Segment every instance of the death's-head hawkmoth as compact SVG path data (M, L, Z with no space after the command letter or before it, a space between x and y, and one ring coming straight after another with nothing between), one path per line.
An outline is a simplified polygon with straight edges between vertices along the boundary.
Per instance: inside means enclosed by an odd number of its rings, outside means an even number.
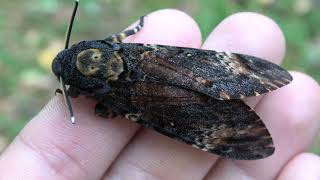
M240 54L171 46L144 44L122 43L123 39L140 31L144 23L144 17L141 18L138 26L102 40L82 41L67 48L72 25L78 3L77 1L69 28L66 43L66 48L55 57L52 66L53 71L63 85L63 93L70 109L72 119L74 121L69 96L75 97L82 95L95 99L97 103L95 111L97 115L105 117L122 116L170 137L184 142L202 150L229 158L236 159L259 159L267 157L274 152L273 141L263 122L255 112L241 100L246 97L255 96L277 89L291 82L292 78L288 72L277 65L256 57Z

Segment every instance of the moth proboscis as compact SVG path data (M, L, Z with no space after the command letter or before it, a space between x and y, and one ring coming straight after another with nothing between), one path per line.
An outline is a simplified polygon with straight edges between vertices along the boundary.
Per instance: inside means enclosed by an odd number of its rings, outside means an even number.
M291 82L292 78L288 72L277 65L257 57L241 54L172 46L129 43L122 43L123 39L139 32L143 27L145 18L141 17L139 24L134 28L108 37L102 40L82 41L73 45L69 48L66 42L66 49L60 52L55 58L52 65L53 72L64 86L63 93L68 103L69 96L75 97L82 95L95 99L97 103L95 110L97 115L104 117L122 116L165 135L181 141L207 152L234 159L249 160L265 158L271 155L275 150L272 139L266 127L255 111L243 102L243 98L260 95L277 89ZM70 35L73 19L75 15L74 11L67 35L67 43ZM68 90L65 85L69 85Z

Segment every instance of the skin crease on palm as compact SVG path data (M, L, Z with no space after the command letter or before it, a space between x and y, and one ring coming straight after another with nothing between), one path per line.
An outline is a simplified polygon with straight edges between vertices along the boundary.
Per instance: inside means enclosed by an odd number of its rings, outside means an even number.
M308 179L320 179L320 158L316 155L306 152L309 146L319 130L320 122L320 87L312 78L302 73L291 72L294 79L290 85L258 98L249 98L247 101L261 117L270 131L274 141L276 149L275 154L266 159L253 161L237 161L226 159L192 148L188 145L175 141L122 118L104 119L94 115L94 102L85 98L71 99L75 110L76 124L72 125L69 121L68 113L62 97L57 95L47 104L41 112L30 121L0 157L0 179L98 179L191 179L229 179L279 179L283 180ZM139 42L210 49L234 52L258 56L280 64L285 54L285 39L280 29L275 22L264 16L253 13L238 13L228 17L217 26L203 44L198 26L192 18L179 10L161 10L149 14L145 20L145 27L137 34L126 39L125 42Z

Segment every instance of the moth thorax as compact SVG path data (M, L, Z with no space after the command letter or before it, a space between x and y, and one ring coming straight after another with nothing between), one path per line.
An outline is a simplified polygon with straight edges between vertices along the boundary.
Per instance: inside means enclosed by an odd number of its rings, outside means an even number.
M107 81L113 81L117 80L119 76L124 70L124 65L123 61L120 55L115 51L109 61L108 60L106 64L107 72Z
M88 50L84 50L77 55L76 65L77 69L84 75L87 76L91 76L107 78L107 81L112 81L117 80L119 75L123 72L123 61L121 57L119 56L117 52L105 51L103 51L99 49L86 49Z

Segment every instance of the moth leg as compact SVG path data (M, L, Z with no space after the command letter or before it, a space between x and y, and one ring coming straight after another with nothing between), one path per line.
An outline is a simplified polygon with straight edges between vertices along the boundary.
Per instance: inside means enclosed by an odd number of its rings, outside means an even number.
M79 96L80 95L80 91L78 89L71 87L69 87L67 91L67 95L74 98ZM62 90L58 88L58 89L55 90L55 95L59 94L63 94L63 91Z
M118 113L114 111L115 107L113 97L108 95L106 95L102 98L104 99L99 100L95 107L95 114L102 117L107 118L112 118L118 115Z
M118 114L109 107L107 106L103 103L97 103L95 107L95 114L101 117L108 118L113 118L117 116Z
M74 98L79 96L80 94L80 90L71 86L70 86L67 91L67 95Z
M105 95L109 93L111 91L111 87L110 86L106 84L107 85L105 85L102 87L98 89L95 89L94 92L95 95L98 100L98 101L102 101L103 100ZM102 97L102 99L100 98L98 97Z
M61 89L57 88L55 91L54 95L55 93L55 95L59 94L63 94L63 91Z
M144 25L144 17L146 16L142 16L141 18L140 16L140 20L139 23L135 28L124 31L118 34L115 34L110 36L105 39L105 41L110 41L116 43L121 43L123 39L124 40L127 37L135 34L141 30Z

